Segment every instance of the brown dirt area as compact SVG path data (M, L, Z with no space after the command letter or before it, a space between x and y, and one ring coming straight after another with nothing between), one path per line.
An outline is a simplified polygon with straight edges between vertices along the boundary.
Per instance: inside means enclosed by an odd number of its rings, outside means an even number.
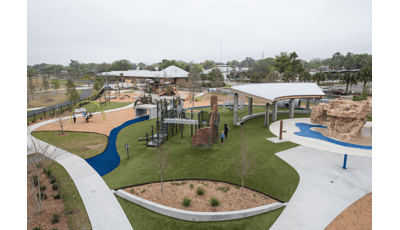
M372 229L372 193L370 193L358 200L347 208L338 216L331 222L325 230L334 230L338 229L343 230L363 230Z
M242 199L241 194L241 187L238 189L233 185L221 182L216 182L204 180L184 180L188 183L181 185L172 185L171 182L163 182L163 192L160 191L161 188L160 183L154 183L146 185L136 186L123 189L123 190L141 198L163 205L170 207L188 211L207 212L220 212L240 210L249 209L273 203L277 201L263 194L244 188L244 195ZM210 200L211 196L216 197L221 203L218 207L212 207L207 200ZM182 199L185 197L190 198L191 202L190 206L186 207L182 205ZM198 187L202 187L205 191L205 195L197 195L196 190ZM230 189L226 193L218 189L218 187L226 187L227 185ZM193 184L193 189L190 188L190 184ZM184 181L177 181L174 183L180 183ZM145 192L141 192L145 189Z
M349 140L343 141L345 140L338 140L340 141L353 144L368 146L372 146L372 138L370 135L369 137L366 135L360 135L354 140ZM329 137L328 135L329 133L327 128L317 128L315 127L310 129L319 132L323 135L327 137Z
M32 193L33 193L31 185L28 179L27 182L27 229L32 229L40 225L41 229L49 229L53 228L61 230L69 229L68 224L67 217L65 211L65 207L62 199L55 199L51 196L57 194L60 189L54 190L51 188L52 184L50 184L49 180L44 173L41 173L40 178L41 185L47 186L43 193L47 194L47 199L42 201L42 206L43 212L37 216L35 213L36 208L34 199ZM53 218L53 214L57 214L58 212L59 218L59 223L52 224L50 220Z
M116 96L116 99L110 99L110 102L133 102L137 101L133 98L141 96L139 95L141 94L129 93L125 93L121 92L120 96L129 95L130 97L125 96L124 99L120 99L120 98L119 94L111 93L110 92L110 96ZM101 99L102 102L104 102L104 95ZM100 99L98 99L93 102L100 102ZM108 96L109 95L107 92L106 96Z

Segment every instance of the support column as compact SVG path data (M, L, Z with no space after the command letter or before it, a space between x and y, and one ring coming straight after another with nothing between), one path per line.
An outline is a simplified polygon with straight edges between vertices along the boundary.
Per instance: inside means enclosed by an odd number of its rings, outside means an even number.
M289 118L294 118L294 105L295 99L290 99L289 106Z
M316 106L320 103L320 99L319 98L317 99L316 97L315 102L315 106Z
M310 99L307 99L306 104L306 110L309 111L310 103Z
M252 115L252 108L253 102L253 98L249 97L248 100L248 115Z
M276 121L277 119L277 110L278 106L276 105L278 105L278 101L275 101L273 105L273 106L272 121Z
M265 121L264 126L267 127L268 127L269 123L269 103L266 103L265 117Z
M237 115L238 111L238 95L236 92L234 95L234 103L233 108L234 106L233 111L234 109L233 113L234 111L233 116L233 125L237 125L238 113Z

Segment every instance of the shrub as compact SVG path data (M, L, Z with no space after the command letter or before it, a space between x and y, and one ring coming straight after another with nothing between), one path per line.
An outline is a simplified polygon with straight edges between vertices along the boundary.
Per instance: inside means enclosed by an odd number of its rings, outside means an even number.
M40 191L45 191L46 190L46 186L40 186L39 190L40 188Z
M144 189L140 192L143 193L147 190L145 189Z
M56 199L60 199L61 197L60 190L56 195L52 195L53 198Z
M224 187L218 187L217 190L221 190L223 192L228 192L230 189L230 187L228 186Z
M43 164L40 162L36 164L36 167L39 168L43 167Z
M43 199L41 200L47 199L47 195L45 193L41 192L40 193L40 199ZM39 193L36 193L36 194L39 199Z
M33 230L42 230L40 224L39 227L34 227Z
M190 206L191 200L190 198L184 197L182 201L182 205L186 207Z
M59 222L59 218L58 214L53 214L53 218L51 219L51 223L54 224L58 222Z
M198 187L196 191L197 195L204 195L205 193L204 189L202 187Z
M50 179L50 177L52 174L52 170L48 169L45 171L45 173L48 179L49 177Z
M52 189L55 190L57 190L59 188L59 184L55 183L52 184Z
M241 187L239 186L235 186L236 189L239 189Z
M209 201L209 202L212 207L216 207L220 205L220 201L216 198L215 197L211 197Z
M256 197L256 194L253 194L254 197Z
M180 183L174 183L174 181L170 183L172 184L170 185L177 185L177 186L186 184L187 182L188 181L183 181Z
M58 182L55 176L53 175L52 175L48 178L50 178L50 183L53 184L57 182Z
M190 184L190 188L193 189L193 184Z
M130 190L131 193L134 193L134 189L132 187Z
M34 185L35 186L39 185L38 184L38 176L37 175L33 175L32 177Z

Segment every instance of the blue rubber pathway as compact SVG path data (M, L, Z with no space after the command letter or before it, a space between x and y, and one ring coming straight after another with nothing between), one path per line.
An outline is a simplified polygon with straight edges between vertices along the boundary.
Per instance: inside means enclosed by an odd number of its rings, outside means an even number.
M116 140L119 132L124 128L130 125L149 119L149 115L134 119L128 121L117 127L111 130L109 137L109 140L107 148L104 152L94 157L86 159L86 162L91 166L98 172L100 176L104 176L113 170L118 166L120 162L120 158L116 146Z
M319 132L311 130L311 128L317 127L318 128L328 128L320 125L316 125L304 123L297 123L295 124L300 130L300 132L294 132L295 135L312 138L323 140L329 142L346 147L357 148L363 149L372 150L372 146L366 146L348 143L343 142L327 137L323 135Z

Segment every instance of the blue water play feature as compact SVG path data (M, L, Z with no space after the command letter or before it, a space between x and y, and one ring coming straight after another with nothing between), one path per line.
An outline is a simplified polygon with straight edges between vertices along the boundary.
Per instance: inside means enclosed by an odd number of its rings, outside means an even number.
M372 150L372 146L366 146L354 144L347 143L335 140L331 138L327 137L323 135L319 132L311 130L311 128L315 127L320 128L327 128L327 127L319 125L315 125L304 123L297 123L295 124L300 130L300 132L296 132L293 134L300 136L318 139L333 143L339 145L346 147L357 148L369 150Z
M116 146L116 140L119 132L124 128L130 125L149 119L149 114L126 122L119 126L111 130L109 137L108 145L106 150L102 153L98 155L91 158L86 159L87 163L92 167L98 172L100 176L104 176L113 170L118 166L120 162L120 158Z

